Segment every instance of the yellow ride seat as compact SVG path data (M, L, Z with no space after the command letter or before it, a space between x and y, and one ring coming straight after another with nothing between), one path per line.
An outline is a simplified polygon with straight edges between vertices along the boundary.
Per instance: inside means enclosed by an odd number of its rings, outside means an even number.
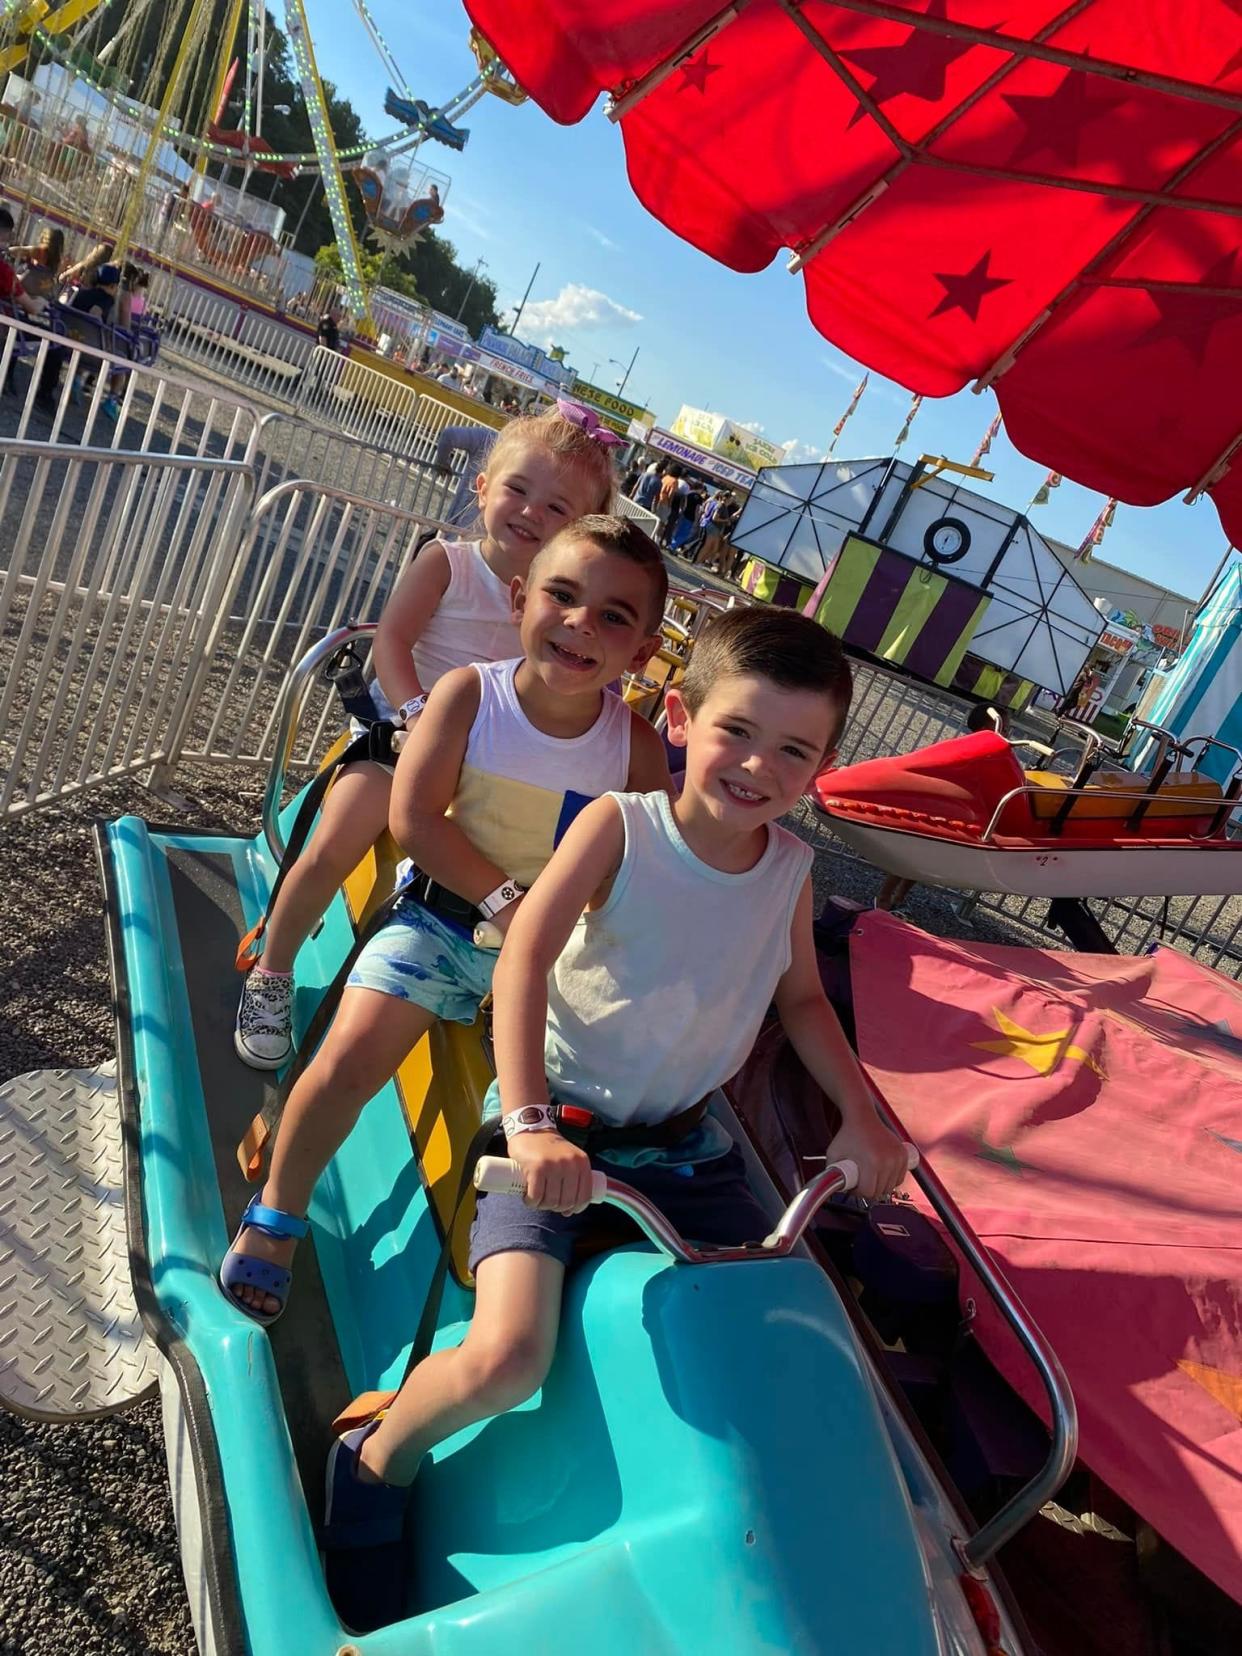
M1072 818L1098 820L1123 820L1129 817L1139 803L1132 795L1145 793L1151 779L1119 768L1097 771L1086 784L1087 793L1073 800L1070 813ZM1224 790L1211 778L1195 771L1169 775L1147 808L1143 819L1202 817L1220 805ZM1046 771L1027 771L1027 781L1042 790L1030 796L1031 810L1037 819L1050 820L1062 810L1072 778Z

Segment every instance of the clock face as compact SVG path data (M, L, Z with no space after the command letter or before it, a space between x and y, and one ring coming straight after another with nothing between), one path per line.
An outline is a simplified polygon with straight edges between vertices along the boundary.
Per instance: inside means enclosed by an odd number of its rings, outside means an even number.
M929 525L924 538L924 550L928 557L938 564L954 563L964 557L970 546L970 533L967 525L959 519L944 517Z

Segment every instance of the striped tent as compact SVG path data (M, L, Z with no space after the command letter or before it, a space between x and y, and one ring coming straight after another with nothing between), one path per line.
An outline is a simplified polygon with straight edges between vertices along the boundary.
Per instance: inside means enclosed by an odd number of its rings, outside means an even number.
M1242 559L1237 559L1224 572L1197 615L1188 646L1145 716L1149 721L1168 729L1177 737L1208 736L1242 750ZM1221 749L1211 749L1200 767L1223 785L1235 767L1234 755ZM1155 748L1149 740L1138 749L1135 757L1141 766L1149 763Z

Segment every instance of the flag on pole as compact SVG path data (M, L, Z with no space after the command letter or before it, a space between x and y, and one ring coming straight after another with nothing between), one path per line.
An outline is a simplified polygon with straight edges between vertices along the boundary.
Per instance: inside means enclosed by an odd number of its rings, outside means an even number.
M1002 420L1002 415L998 412L991 422L984 437L972 458L971 463L972 467L978 467L983 459L989 452L993 442L1000 431Z
M832 439L827 451L828 456L834 452L837 441L842 433L846 424L856 409L867 387L869 380L869 373L865 373L862 379L855 389L848 407L834 427Z
M911 425L919 410L924 399L922 395L915 394L907 412L904 423L895 440L894 449L899 448L909 436Z
M1093 552L1101 543L1106 532L1112 525L1118 503L1116 499L1110 497L1098 515L1076 552L1077 560L1084 563L1090 560Z
M1030 503L1030 507L1034 507L1047 504L1049 500L1050 491L1060 486L1063 480L1061 473L1054 471L1049 471L1040 486Z

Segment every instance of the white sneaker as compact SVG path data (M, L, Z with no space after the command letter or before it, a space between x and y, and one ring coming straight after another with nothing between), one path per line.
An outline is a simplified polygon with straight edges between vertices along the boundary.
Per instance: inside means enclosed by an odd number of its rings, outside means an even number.
M245 977L235 1027L235 1050L243 1062L256 1069L273 1070L280 1068L289 1060L293 1050L291 1027L293 980L292 975L274 975L255 967Z

